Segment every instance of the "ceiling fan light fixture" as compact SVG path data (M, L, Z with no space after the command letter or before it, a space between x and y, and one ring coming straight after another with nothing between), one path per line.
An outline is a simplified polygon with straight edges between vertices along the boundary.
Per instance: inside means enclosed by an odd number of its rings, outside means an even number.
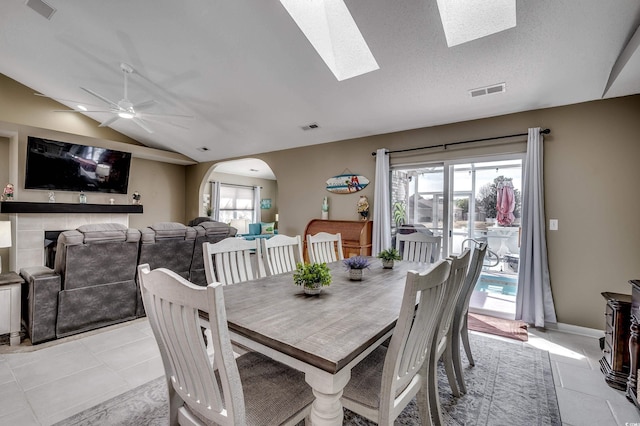
M118 115L119 117L125 119L130 119L134 118L135 114L126 111L122 111L118 113Z
M516 26L516 0L437 0L438 7L448 47L452 47L461 44L499 32Z

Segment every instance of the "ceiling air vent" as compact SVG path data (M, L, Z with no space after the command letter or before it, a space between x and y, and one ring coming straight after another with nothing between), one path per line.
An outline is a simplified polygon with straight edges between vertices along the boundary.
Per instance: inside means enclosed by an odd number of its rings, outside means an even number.
M41 0L27 0L26 5L48 20L50 20L53 15L56 11L55 9L43 1Z
M506 89L506 82L480 88L469 90L470 97L476 97L491 94L504 92Z
M304 126L301 126L301 129L305 131L313 130L319 128L319 125L316 123L312 123Z

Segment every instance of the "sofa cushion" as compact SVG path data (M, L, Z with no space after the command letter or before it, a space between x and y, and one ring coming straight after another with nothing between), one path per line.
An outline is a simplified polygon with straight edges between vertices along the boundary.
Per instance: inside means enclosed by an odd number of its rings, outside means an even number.
M98 224L89 224L80 226L76 229L83 235L83 241L81 242L88 243L99 241L126 241L128 236L127 232L128 228L122 224L114 223L100 223ZM135 238L133 233L131 236Z
M161 223L156 223L142 230L142 243L145 244L153 243L158 240L174 238L181 238L187 240L195 240L197 232L193 227L186 226L180 223L174 222L159 222Z
M262 232L262 228L260 223L250 223L248 229L249 227L249 231L248 233L252 235L260 235Z
M267 234L274 234L274 228L275 224L274 222L270 222L266 223L265 222L261 222L260 224L261 226L261 230L260 234L264 235Z

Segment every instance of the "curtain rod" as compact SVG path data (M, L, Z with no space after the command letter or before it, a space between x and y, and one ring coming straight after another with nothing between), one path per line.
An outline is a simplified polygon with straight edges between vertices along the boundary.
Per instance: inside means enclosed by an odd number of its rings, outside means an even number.
M252 189L256 187L258 187L261 189L264 187L257 185L245 185L241 184L225 183L220 181L220 184L226 186L238 187L243 188L248 188ZM218 181L210 181L208 182L213 184L214 183Z
M517 134L501 136L485 138L472 140L455 142L431 146L404 149L400 150L387 151L388 154L393 153L407 152L412 151L425 149L436 148L442 148L446 150L448 146L479 142L493 140L515 137L524 136L528 136L528 133L521 133ZM540 134L550 134L550 128L540 130ZM372 152L372 156L376 156L376 152Z

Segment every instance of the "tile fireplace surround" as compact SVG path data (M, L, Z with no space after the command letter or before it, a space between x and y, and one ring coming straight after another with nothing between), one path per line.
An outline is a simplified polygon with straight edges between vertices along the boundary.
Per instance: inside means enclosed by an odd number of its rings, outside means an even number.
M86 204L81 205L54 203L47 207L47 203L32 203L2 202L2 213L8 213L12 226L13 245L10 249L10 270L19 272L21 268L32 266L45 266L44 231L54 231L74 229L82 225L100 223L118 223L129 227L129 213L142 213L142 206L122 206ZM33 214L34 209L41 211Z

